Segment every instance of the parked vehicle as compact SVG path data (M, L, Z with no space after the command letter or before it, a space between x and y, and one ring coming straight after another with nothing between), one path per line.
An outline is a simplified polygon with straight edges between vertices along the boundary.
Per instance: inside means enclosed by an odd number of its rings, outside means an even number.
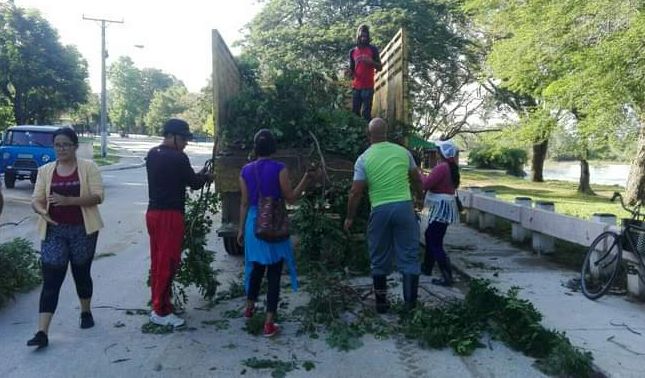
M228 126L228 103L239 93L243 83L235 58L231 55L230 50L217 30L212 30L212 50L213 68L212 75L214 107L214 123L217 127L213 152L215 179L215 188L221 199L221 227L216 231L222 239L225 249L231 255L243 255L243 249L236 241L239 226L239 212L241 195L239 185L239 176L241 168L249 161L249 150L242 149L227 140L225 131ZM410 115L408 101L408 79L407 44L404 31L401 29L387 46L381 51L382 70L376 74L372 115L384 118L392 125L410 124ZM271 158L282 162L288 167L292 182L297 180L310 165L312 158L312 149L291 149L279 149ZM349 161L333 154L327 153L325 159L330 180L352 177L354 161Z
M29 179L33 184L36 181L37 173L39 167L55 159L55 152L53 146L53 134L60 126L33 126L23 125L10 127L5 133L0 146L0 169L4 174L4 183L7 188L14 188L16 180Z

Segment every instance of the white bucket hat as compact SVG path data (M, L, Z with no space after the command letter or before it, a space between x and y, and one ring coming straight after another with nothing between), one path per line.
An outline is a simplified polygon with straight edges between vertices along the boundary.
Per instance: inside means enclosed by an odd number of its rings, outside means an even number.
M458 153L458 149L455 145L451 140L446 140L448 141L438 141L434 143L438 146L439 151L443 157L447 159L456 157L457 153Z

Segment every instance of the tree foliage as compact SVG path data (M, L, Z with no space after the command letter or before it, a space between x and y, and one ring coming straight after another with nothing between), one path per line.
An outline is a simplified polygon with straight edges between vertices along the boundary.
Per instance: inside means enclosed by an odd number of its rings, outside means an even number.
M148 133L155 135L159 135L161 132L161 127L166 120L172 117L177 117L187 109L187 108L183 100L188 93L186 89L183 85L176 85L164 90L155 92L147 113L145 117L145 122L148 127Z
M349 83L339 77L339 72L348 67L348 52L355 44L355 30L362 22L370 25L373 44L382 49L401 27L408 31L409 47L411 102L415 125L425 129L427 135L436 131L448 136L454 135L463 127L468 125L467 117L457 112L458 104L473 104L474 99L463 90L477 78L472 71L468 39L457 28L464 20L456 1L401 0L365 1L306 0L302 1L275 0L267 2L265 7L248 26L248 33L242 44L244 53L257 61L257 71L256 76L261 84L270 84L286 72L302 72L308 75L318 75L326 82L336 82L345 90L335 102L344 107L348 107ZM479 108L477 103L470 110Z
M148 123L150 109L155 107L154 112L159 112L161 106L159 98L153 106L154 99L160 97L159 93L163 92L173 87L181 87L185 89L183 83L173 76L155 68L148 68L140 69L136 67L130 57L123 56L109 67L110 92L108 97L110 101L110 116L113 123L121 130L155 133L158 125Z
M495 81L504 89L535 99L536 105L556 118L558 127L574 127L578 142L570 147L584 164L588 157L591 146L608 146L613 140L612 136L629 121L630 109L640 115L643 96L643 80L645 69L642 56L643 40L643 11L645 2L625 0L558 1L538 0L528 2L519 0L466 0L465 9L483 30L484 39L489 43L490 49L486 62ZM525 124L546 126L537 134L549 138L552 122L533 121L531 112L525 114Z
M57 118L62 112L74 109L86 100L89 88L87 81L87 63L74 46L64 46L60 43L58 33L37 11L22 9L9 2L0 8L0 122L7 123L7 106L11 106L15 123L22 124L36 123L41 124L51 122Z
M110 84L109 93L109 112L111 123L123 132L127 132L131 127L135 126L144 111L144 102L141 95L143 92L143 82L141 73L135 66L131 58L124 56L109 66L108 75Z

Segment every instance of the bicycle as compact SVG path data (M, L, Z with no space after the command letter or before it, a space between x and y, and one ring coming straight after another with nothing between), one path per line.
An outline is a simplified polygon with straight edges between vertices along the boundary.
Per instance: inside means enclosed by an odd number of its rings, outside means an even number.
M645 285L645 279L641 273L645 271L645 214L641 213L641 201L637 202L631 209L626 206L620 193L614 192L610 202L620 199L621 206L633 216L622 220L622 231L617 232L611 231L605 231L596 237L589 248L584 260L581 273L581 286L583 294L588 298L592 300L600 298L609 290L621 267L623 258L623 248L632 251L639 265L638 277Z

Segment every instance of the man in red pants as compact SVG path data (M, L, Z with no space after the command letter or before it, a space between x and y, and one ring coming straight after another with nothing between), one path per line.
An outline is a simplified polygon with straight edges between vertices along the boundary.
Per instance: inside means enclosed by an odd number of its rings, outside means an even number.
M187 156L183 151L192 136L187 122L179 119L170 119L163 126L163 143L151 149L147 154L146 163L149 197L149 204L146 216L146 223L150 239L151 267L150 283L152 295L152 311L150 317L151 322L160 325L183 326L185 321L174 314L170 296L172 280L181 260L181 250L184 234L184 211L187 185L193 189L199 189L212 180L212 175L203 169L199 173L195 173Z

